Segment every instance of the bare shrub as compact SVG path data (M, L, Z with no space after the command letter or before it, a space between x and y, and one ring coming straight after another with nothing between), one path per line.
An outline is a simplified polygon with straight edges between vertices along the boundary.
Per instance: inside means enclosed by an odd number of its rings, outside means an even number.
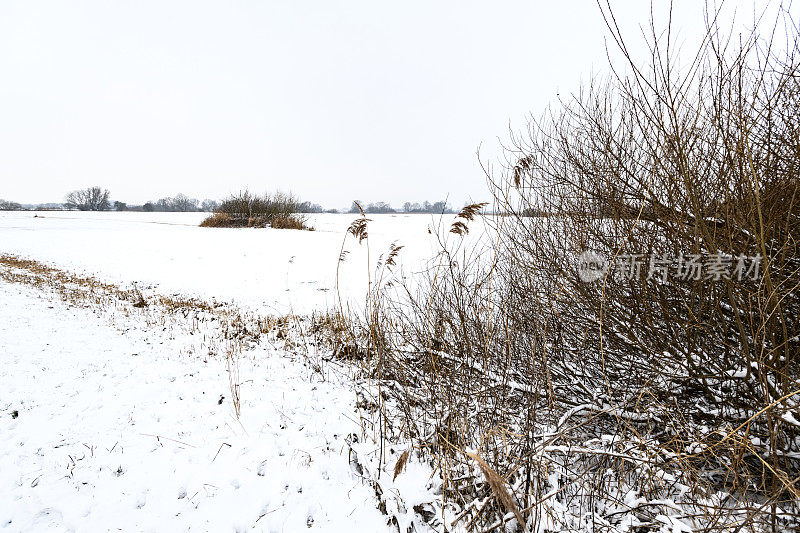
M628 65L611 65L617 73L605 83L594 83L511 140L505 172L488 174L499 216L483 219L494 228L494 250L466 249L459 240L468 232L472 208L462 212L442 239L442 254L419 291L408 289L405 296L373 287L374 301L353 334L366 346L369 361L385 395L398 405L399 419L381 422L385 438L408 439L436 465L444 481L444 501L461 509L455 521L470 531L502 528L514 503L531 530L654 529L677 520L694 530L789 531L800 517L800 302L800 257L797 238L800 233L800 80L797 29L789 19L787 50L755 33L733 40L710 24L708 36L691 66L677 69L669 30L663 36L651 26L649 59L641 66L630 54L610 12L605 10L611 36L625 54ZM579 275L578 259L585 250L614 264L590 283ZM464 453L474 449L495 475L495 486L480 479ZM638 258L644 263L629 276L619 272L621 258ZM706 268L698 278L685 273L697 261Z
M221 202L213 214L208 217L201 223L201 227L265 227L269 226L278 229L302 229L309 230L314 229L306 225L307 220L305 216L297 213L306 208L293 194L278 192L272 195L255 196L245 189Z
M497 267L511 308L509 327L530 339L530 350L546 359L547 402L562 403L563 398L601 415L593 426L596 438L606 431L649 439L657 452L670 454L685 483L697 487L694 498L720 489L763 503L770 512L750 519L776 525L780 509L796 508L800 427L791 421L800 399L800 327L796 294L800 281L800 249L794 235L800 234L800 142L796 120L800 98L796 39L780 57L771 43L751 34L734 53L724 51L726 37L712 30L708 43L688 72L679 72L663 43L652 37L652 55L646 68L640 68L629 55L631 76L589 87L564 108L545 119L532 122L525 136L515 138L515 161L506 175L494 181L497 201L510 216L501 234L505 251ZM576 273L576 257L586 249L610 260L641 258L643 269L621 277L618 263L595 283L585 283ZM620 31L611 23L612 35L622 43ZM531 211L551 214L546 217L525 217ZM705 265L699 276L687 270Z

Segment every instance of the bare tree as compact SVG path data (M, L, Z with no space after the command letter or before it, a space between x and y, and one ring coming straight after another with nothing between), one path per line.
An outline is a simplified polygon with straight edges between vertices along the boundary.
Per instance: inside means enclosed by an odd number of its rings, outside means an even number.
M18 203L4 200L0 199L0 211L20 210L22 206Z
M383 214L394 213L397 211L391 207L391 205L385 202L378 202L376 203L371 203L366 207L365 212L373 214Z
M454 212L447 203L446 201L438 201L432 204L428 201L426 201L421 204L417 202L405 202L403 205L402 211L408 213L418 213L441 214L449 214Z
M219 202L215 200L210 199L206 199L202 201L200 209L205 212L212 212L216 210L219 206Z
M83 211L104 211L109 210L111 206L110 199L110 192L106 189L95 186L84 189L73 191L66 195L65 201L65 206L71 209L75 209Z
M200 209L198 199L188 198L185 194L179 193L174 197L170 203L170 211L186 212L199 211Z

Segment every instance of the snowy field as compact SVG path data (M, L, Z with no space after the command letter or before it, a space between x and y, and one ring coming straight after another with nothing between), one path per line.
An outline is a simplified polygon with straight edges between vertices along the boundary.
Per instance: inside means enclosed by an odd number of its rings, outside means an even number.
M346 231L356 214L310 215L310 222L317 230L312 232L290 230L198 228L205 213L170 213L0 212L0 252L26 257L119 284L136 282L145 287L153 286L162 294L176 293L229 302L264 312L308 314L312 311L330 309L335 305L337 265ZM454 218L417 214L369 215L369 248L372 274L381 254L386 254L392 242L404 246L398 261L404 273L410 275L426 266L437 250L436 227L442 223L446 229ZM343 299L362 302L368 287L367 246L348 237L345 249L349 252L338 273Z
M135 310L130 302L108 300L110 304L64 298L52 287L22 282L0 276L0 417L0 531L304 531L398 531L378 509L387 507L403 532L414 522L418 532L427 528L414 514L414 505L435 500L436 482L428 468L411 461L395 482L391 472L402 449L386 450L385 464L376 466L378 450L367 429L370 412L358 406L353 377L343 365L319 365L321 359L276 342L274 335L243 345L236 379L241 391L241 415L236 417L219 322L196 313L164 312L155 305ZM238 309L255 314L306 313L328 309L334 304L337 260L351 215L313 216L314 231L198 228L202 214L84 213L0 213L0 251L129 288L134 285L162 295L179 294L227 303L220 309ZM407 273L424 266L436 247L428 228L438 222L427 215L376 216L369 227L372 264L395 241L405 246L401 261ZM350 240L348 260L342 266L342 290L351 298L362 298L366 287L366 249ZM0 264L7 274L16 267Z
M137 319L122 321L112 327L89 310L65 306L24 287L3 285L0 306L0 343L4 351L0 382L4 429L0 434L0 526L12 531L187 531L298 531L314 525L323 530L348 530L351 523L363 524L365 530L380 531L385 523L374 502L374 492L350 472L346 436L362 432L352 413L353 395L335 381L315 376L300 362L262 349L248 353L242 362L243 410L239 421L232 414L225 364L186 350L194 343L189 334L174 328L168 336L143 326Z

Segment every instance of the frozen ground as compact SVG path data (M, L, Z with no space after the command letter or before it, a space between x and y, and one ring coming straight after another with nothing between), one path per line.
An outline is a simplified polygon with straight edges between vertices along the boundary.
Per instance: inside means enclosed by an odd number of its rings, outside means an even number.
M11 253L75 271L87 273L118 284L137 282L144 286L156 286L160 293L177 293L227 301L266 312L303 314L334 307L337 265L346 230L356 215L315 215L310 218L317 231L305 232L291 230L198 228L204 213L160 213L0 212L0 253ZM386 253L393 242L405 246L397 261L407 275L424 268L436 250L435 232L427 233L440 222L439 216L398 214L394 215L370 215L369 244L372 273L379 256ZM346 249L350 251L340 269L340 289L345 299L362 302L367 289L366 243L360 245L348 238ZM440 220L447 227L454 217L446 216Z
M137 315L69 305L41 290L0 281L0 380L2 424L0 444L0 530L15 531L297 531L311 529L325 531L384 531L388 519L379 512L374 488L353 461L357 450L366 465L376 448L363 433L353 391L344 376L307 364L309 360L261 347L246 349L240 360L242 411L239 421L234 415L225 360L199 351L208 342L196 327L166 323L157 329ZM426 474L421 470L415 475L405 474L393 491L405 481L409 493L425 491Z

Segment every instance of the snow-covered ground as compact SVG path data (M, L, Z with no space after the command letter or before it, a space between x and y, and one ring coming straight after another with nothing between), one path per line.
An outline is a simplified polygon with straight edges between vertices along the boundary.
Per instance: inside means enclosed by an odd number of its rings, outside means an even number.
M249 352L241 359L242 413L239 421L234 417L224 360L186 352L195 340L173 329L170 335L144 327L133 317L111 326L89 310L64 304L25 286L2 283L0 287L0 344L3 350L0 381L3 428L0 435L0 525L10 530L98 531L118 528L125 531L233 530L296 531L312 526L324 530L350 530L355 523L370 531L385 530L385 518L376 508L374 490L350 470L348 436L362 434L353 410L354 394L334 378L313 373L302 361L263 350Z
M0 212L0 253L9 253L45 262L58 267L86 273L117 284L139 283L144 286L156 286L161 293L177 293L231 302L265 312L306 314L312 311L332 308L336 301L336 278L341 248L347 228L357 216L344 214L310 216L310 222L317 230L313 232L289 230L199 228L205 213L164 213ZM397 261L408 275L424 267L437 250L435 227L440 223L447 227L453 219L452 215L444 216L396 214L392 215L370 215L369 234L370 270L366 266L367 242L360 244L351 238L347 239L345 249L349 251L339 270L339 286L344 298L356 302L363 301L368 285L367 271L373 271L381 254L386 254L393 242L404 247Z
M242 346L237 379L241 392L241 415L236 417L219 323L157 308L133 309L132 302L62 299L52 287L0 280L0 531L296 531L308 529L329 531L406 531L413 521L418 532L426 529L413 507L436 499L437 484L428 467L411 460L395 482L391 471L403 449L389 449L378 467L378 448L370 432L369 408L357 407L357 389L348 368L263 340ZM121 285L150 286L149 294L178 294L228 302L222 309L268 314L322 310L333 305L336 267L342 240L353 216L315 216L316 232L202 229L196 226L202 215L114 213L4 213L0 215L0 254L12 254ZM407 246L405 261L421 266L436 245L427 231L431 216L376 217L370 226L372 261L395 240ZM365 289L366 253L356 245L342 270L351 296Z

